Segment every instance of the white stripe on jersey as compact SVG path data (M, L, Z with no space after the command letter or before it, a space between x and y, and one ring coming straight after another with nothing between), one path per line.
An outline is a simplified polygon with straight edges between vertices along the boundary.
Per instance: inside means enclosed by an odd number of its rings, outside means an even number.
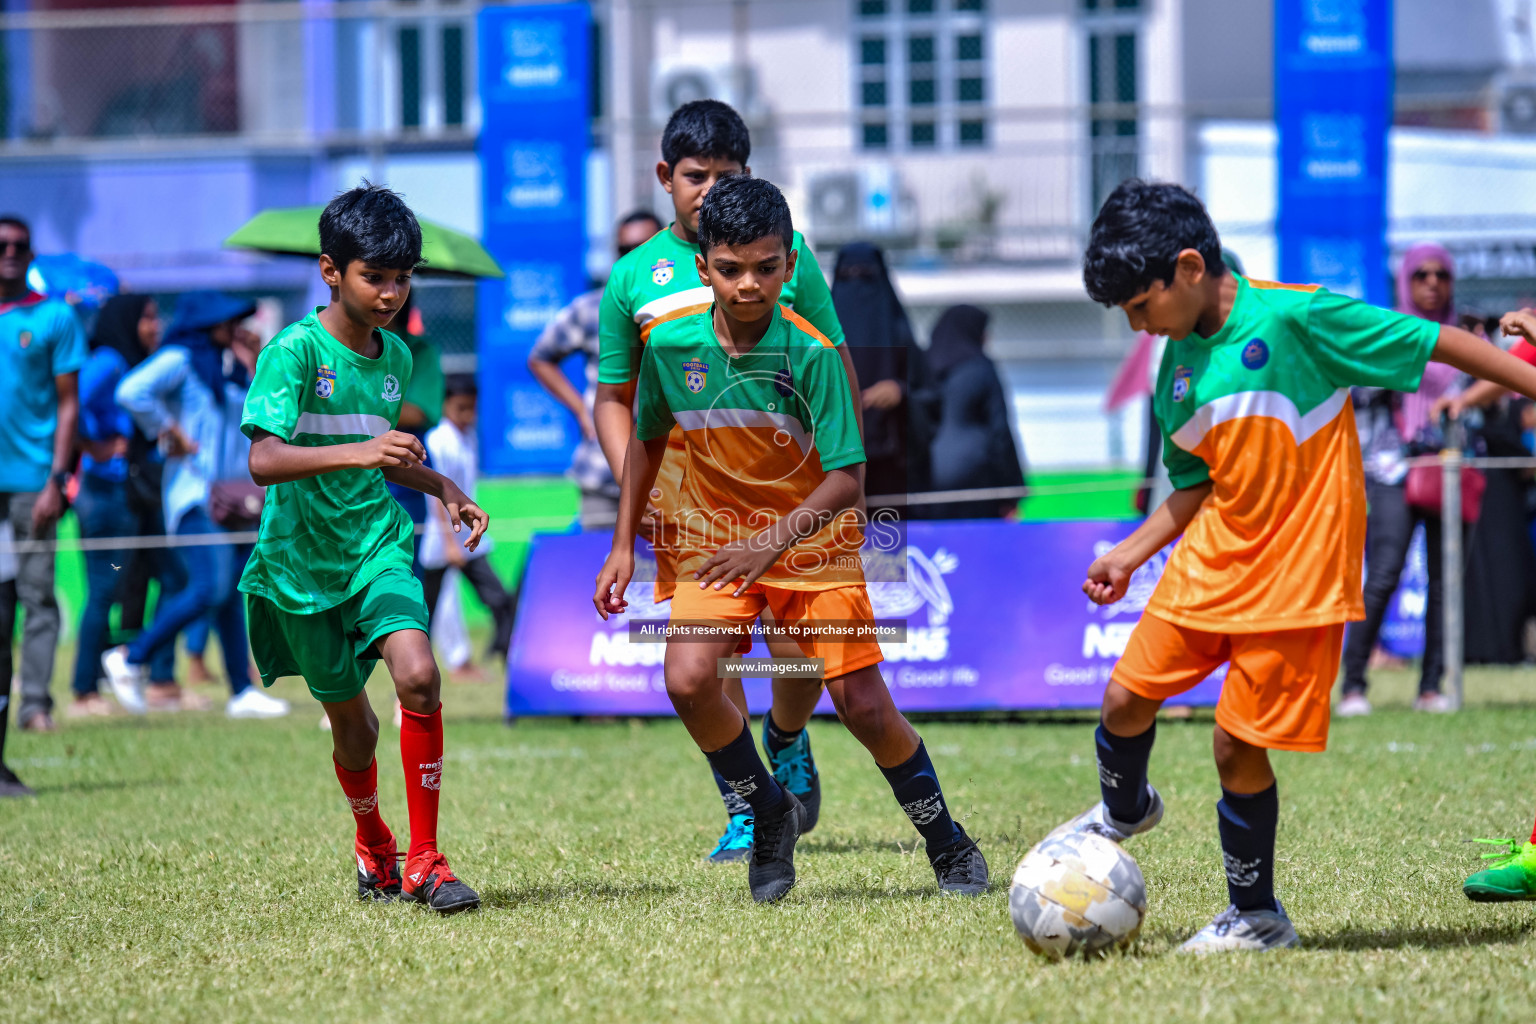
M796 443L802 455L810 453L813 440L796 417L785 414L753 409L737 409L716 407L706 410L674 410L674 419L685 431L715 428L734 428L771 427L783 432Z
M379 437L391 429L389 421L381 416L357 413L341 414L326 414L303 412L299 415L293 436L302 434L317 435L362 435L370 437Z
M689 306L711 303L714 298L713 289L701 285L653 299L635 311L634 318L635 323L641 326L653 319Z

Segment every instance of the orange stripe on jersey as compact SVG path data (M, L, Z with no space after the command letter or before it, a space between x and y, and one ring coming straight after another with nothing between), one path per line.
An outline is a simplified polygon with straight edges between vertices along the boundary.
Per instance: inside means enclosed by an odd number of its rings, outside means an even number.
M1251 288L1269 290L1287 290L1307 292L1314 292L1319 290L1321 286L1313 284L1302 285L1265 281L1250 278L1246 279Z
M681 308L651 319L641 327L639 333L641 345L647 344L651 330L658 325L684 317L697 314L709 309L712 303L703 303Z
M779 308L782 316L796 327L819 341L823 347L835 347L831 341L808 321L788 307L781 304Z

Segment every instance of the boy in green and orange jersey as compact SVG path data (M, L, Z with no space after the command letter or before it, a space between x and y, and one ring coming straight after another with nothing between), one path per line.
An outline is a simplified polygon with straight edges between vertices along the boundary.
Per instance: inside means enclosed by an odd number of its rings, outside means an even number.
M787 203L771 182L735 175L714 185L699 212L697 275L713 289L714 304L658 324L642 356L636 434L626 455L619 520L610 554L599 576L593 602L603 617L625 610L624 591L634 571L633 540L674 427L684 434L682 490L671 514L677 518L679 581L672 607L672 626L697 626L688 638L668 638L665 674L669 697L695 742L755 818L748 882L755 901L780 899L795 884L794 847L806 824L801 802L762 765L742 711L726 697L718 669L737 650L739 631L764 614L795 637L800 653L823 661L826 685L840 718L877 760L902 808L922 835L941 890L972 894L986 891L988 867L979 849L949 813L932 764L917 734L896 708L877 668L881 657L858 553L863 537L857 513L864 455L854 406L834 344L804 319L778 304L783 282L795 274L793 230Z
M663 133L657 177L674 202L674 222L618 261L605 288L600 309L600 362L594 409L595 429L616 480L622 480L623 463L634 425L632 412L642 349L657 321L707 307L714 297L694 271L699 210L709 189L724 175L749 174L750 134L738 114L724 102L708 99L687 103L673 112ZM819 817L820 783L805 727L820 696L820 688L798 680L775 680L772 711L764 718L763 741L778 780L790 786L806 805L810 830ZM801 233L794 232L791 248L796 254L796 271L784 282L781 300L836 346L858 409L856 380L827 284ZM674 431L667 456L662 461L651 503L660 515L642 522L642 533L652 539L657 561L655 600L671 598L677 579L675 517L670 515L681 486L683 439L680 431ZM717 863L745 858L751 846L753 820L749 810L717 773L714 777L728 813L727 828L707 858ZM747 709L740 678L728 678L726 691L744 715Z
M1179 186L1131 180L1111 193L1094 224L1084 263L1086 289L1097 302L1122 307L1133 329L1170 337L1153 400L1175 493L1130 536L1091 565L1082 590L1098 604L1117 602L1140 565L1182 535L1107 687L1096 741L1102 801L1057 830L1090 830L1119 841L1156 826L1163 802L1146 780L1157 711L1164 700L1185 692L1225 661L1231 664L1217 707L1214 749L1222 791L1216 812L1231 905L1182 947L1192 953L1295 946L1297 934L1275 895L1273 860L1279 801L1268 749L1322 751L1327 742L1330 693L1338 672L1345 622L1363 617L1361 582L1365 520L1363 470L1348 387L1359 384L1413 392L1431 358L1536 395L1536 370L1460 329L1387 311L1321 289L1252 282L1223 269L1219 236L1199 200Z

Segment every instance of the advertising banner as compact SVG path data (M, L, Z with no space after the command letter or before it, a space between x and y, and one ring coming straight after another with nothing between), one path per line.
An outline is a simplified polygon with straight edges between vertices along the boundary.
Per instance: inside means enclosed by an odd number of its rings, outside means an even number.
M587 4L486 6L478 14L480 96L483 114L478 150L482 172L484 245L505 271L505 279L481 281L477 309L481 469L487 474L564 472L579 437L574 420L538 385L526 368L527 356L538 335L560 309L586 288L585 166L589 141L590 13Z
M1274 99L1279 140L1277 229L1281 280L1293 283L1312 283L1380 305L1388 305L1386 231L1387 136L1392 111L1392 5L1389 0L1276 0Z
M871 577L891 581L868 584L876 620L905 622L905 642L881 644L886 659L880 667L899 707L908 711L1018 710L1098 707L1111 670L1160 577L1167 553L1158 555L1134 576L1127 598L1106 608L1093 605L1080 591L1088 564L1135 528L1124 522L1005 523L1003 521L910 522L901 532L870 530L863 556ZM631 612L604 622L592 607L593 581L610 547L608 534L535 536L526 569L509 665L507 712L511 715L671 715L663 677L665 643L631 640L630 619L666 622L670 602L652 603L650 581L632 582L627 593ZM766 710L770 697L767 679L747 679L745 685L752 710ZM1219 693L1220 679L1212 676L1178 703L1211 704ZM637 576L643 576L649 549L637 554ZM748 658L769 657L760 640ZM832 711L824 696L821 711Z

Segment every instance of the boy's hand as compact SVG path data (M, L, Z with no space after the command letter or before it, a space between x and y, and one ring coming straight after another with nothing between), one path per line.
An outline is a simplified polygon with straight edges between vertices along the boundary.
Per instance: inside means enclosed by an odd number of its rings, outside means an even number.
M423 463L426 457L421 441L410 433L398 430L391 430L369 441L359 443L360 469L408 468ZM457 516L450 510L450 519L457 523Z
M1453 420L1459 419L1464 411L1464 404L1460 395L1452 396L1443 395L1433 403L1430 413L1430 422L1437 425L1443 416Z
M1093 561L1089 568L1085 582L1082 587L1083 591L1095 604L1104 605L1115 603L1124 597L1133 572L1118 563L1112 551Z
M442 499L455 534L461 532L461 525L470 527L470 534L463 544L463 550L474 551L489 525L489 516L457 487L449 482ZM451 551L453 546L447 545Z
M1536 309L1526 308L1506 313L1500 320L1501 332L1506 336L1513 337L1518 336L1536 345Z
M601 618L607 620L610 614L621 614L628 606L623 596L634 571L634 556L632 551L615 550L610 552L597 578L593 602Z
M732 596L739 597L779 559L785 549L768 537L768 530L746 538L725 544L694 572L701 590L713 583L716 591L723 589L728 583L739 578L743 581L734 590Z

